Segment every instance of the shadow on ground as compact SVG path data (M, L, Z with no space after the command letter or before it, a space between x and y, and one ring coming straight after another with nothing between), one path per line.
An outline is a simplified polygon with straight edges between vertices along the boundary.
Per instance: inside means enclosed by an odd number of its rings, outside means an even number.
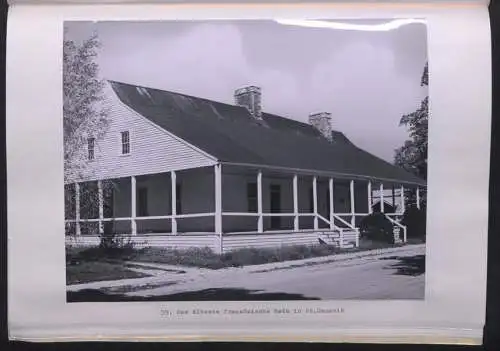
M185 292L167 295L145 297L139 296L130 296L122 294L111 294L103 292L99 290L91 289L86 289L75 292L67 291L67 302L108 302L141 301L241 301L284 300L319 300L316 298L309 298L299 294L275 293L261 293L257 290L237 289L228 289L222 288L220 289L208 289L196 291Z
M395 269L397 270L393 273L397 275L417 276L425 273L425 255L418 255L414 256L393 256L381 258L379 259L384 260L398 260L398 262L393 264L386 269Z

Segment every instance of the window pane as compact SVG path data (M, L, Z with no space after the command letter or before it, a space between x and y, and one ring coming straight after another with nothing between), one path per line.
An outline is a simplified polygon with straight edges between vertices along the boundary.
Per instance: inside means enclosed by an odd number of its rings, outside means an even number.
M89 160L93 160L95 155L95 151L94 153L95 147L95 138L88 138L88 158Z
M122 151L122 154L126 154L130 153L130 142L129 131L123 131L125 132L121 132Z

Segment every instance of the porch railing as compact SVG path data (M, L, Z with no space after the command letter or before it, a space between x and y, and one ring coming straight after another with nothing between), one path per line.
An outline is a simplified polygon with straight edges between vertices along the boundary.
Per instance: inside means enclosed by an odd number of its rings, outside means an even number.
M316 218L327 224L329 228L338 231L341 237L343 243L343 235L345 230L356 231L356 246L359 246L359 229L353 224L354 220L350 222L341 217L356 216L365 216L369 213L330 213L332 221L327 219L318 213L268 213L246 212L221 212L222 216L263 217L293 217L297 218L302 217L311 217ZM171 215L146 216L132 217L101 218L79 219L66 219L64 223L101 223L113 221L133 221L158 220L165 219L170 220L188 218L215 217L215 212L206 212L204 213L191 213ZM401 216L401 213L384 213L385 217L394 225L400 228L403 232L403 241L407 242L407 228L395 219L390 216ZM295 227L293 231L304 231L308 230L312 231L316 230L323 231L327 228L301 228ZM261 232L257 231L257 233L270 233L285 232L289 230L262 230ZM335 221L341 222L344 227L337 226Z
M330 228L339 232L340 247L344 247L344 232L346 228L342 228L337 226L332 222L328 220L319 214L316 214L317 218L330 225ZM335 215L335 214L331 214L333 218L337 219L347 226L350 230L355 231L355 246L359 248L359 229L354 226L350 223Z
M403 242L406 243L407 241L407 227L396 220L390 217L391 215L395 215L399 216L401 214L385 214L384 212L384 216L394 225L400 228L403 232Z

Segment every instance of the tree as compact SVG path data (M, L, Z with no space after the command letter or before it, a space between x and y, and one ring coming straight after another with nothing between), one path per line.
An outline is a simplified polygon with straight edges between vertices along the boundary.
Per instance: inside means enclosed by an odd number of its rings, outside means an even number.
M86 148L88 138L92 137L98 140L105 134L108 125L107 112L103 104L104 96L103 92L104 82L99 76L99 68L95 60L98 54L97 49L101 46L96 33L79 45L71 40L65 40L63 50L63 122L64 144L64 174L66 183L71 182L79 178L88 161L87 157Z
M89 164L87 145L89 138L93 138L97 143L107 131L108 125L107 110L104 104L104 82L99 76L99 67L96 61L100 44L97 33L77 44L72 40L65 40L63 47L63 124L64 158L65 199L66 218L75 218L75 189L73 183L82 177ZM95 218L97 203L97 192L94 186L81 186L80 205L80 212L83 218ZM110 182L103 182L105 192L114 185Z
M429 117L428 104L429 98L427 95L422 101L418 109L410 114L403 115L398 125L406 127L409 133L409 137L400 148L396 149L395 154L394 163L424 180L428 179L427 178L428 138L428 121ZM428 87L428 63L426 63L423 72L420 85L424 87ZM408 191L407 198L409 204L414 204L416 201L415 191ZM426 201L425 190L421 195L422 202L425 206Z

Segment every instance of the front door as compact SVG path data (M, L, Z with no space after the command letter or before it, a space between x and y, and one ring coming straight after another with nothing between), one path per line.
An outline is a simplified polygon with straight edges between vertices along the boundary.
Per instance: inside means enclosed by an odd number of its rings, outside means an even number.
M270 212L273 213L280 213L281 211L281 189L280 185L272 184L270 186ZM273 216L271 218L271 229L280 229L281 227L281 217L277 217Z

